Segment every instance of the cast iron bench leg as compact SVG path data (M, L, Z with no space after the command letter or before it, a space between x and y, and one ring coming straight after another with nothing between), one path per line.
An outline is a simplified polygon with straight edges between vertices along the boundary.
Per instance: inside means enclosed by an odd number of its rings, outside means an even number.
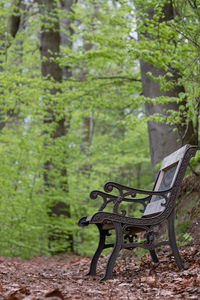
M155 251L155 249L150 249L152 250L149 250L152 260L154 263L158 263L159 261ZM149 232L147 235L147 243L149 244L153 243L154 239L154 235L153 232Z
M91 261L89 272L88 271L87 275L95 276L96 274L97 263L100 256L104 248L105 244L106 234L108 232L102 229L102 225L98 224L98 225L96 224L99 230L99 243L96 251Z
M149 250L152 260L154 263L158 263L159 261L157 256L155 250Z
M168 219L168 228L169 240L172 251L176 262L179 269L180 270L184 268L181 257L179 253L179 251L176 242L176 238L174 228L174 210Z
M122 231L121 224L116 222L113 222L115 228L116 238L115 244L112 252L110 256L106 267L106 271L104 277L100 280L104 280L111 279L113 276L113 270L116 259L122 247L123 236Z

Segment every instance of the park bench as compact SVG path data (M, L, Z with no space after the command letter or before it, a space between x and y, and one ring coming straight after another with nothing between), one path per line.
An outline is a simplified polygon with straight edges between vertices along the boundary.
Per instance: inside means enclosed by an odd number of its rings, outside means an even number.
M179 270L183 269L183 265L176 241L174 226L174 219L175 201L178 193L187 167L192 156L195 156L196 152L199 148L196 146L186 145L168 156L164 158L152 191L137 189L133 188L113 182L107 182L104 187L104 192L95 190L90 193L90 197L93 199L100 197L104 200L98 212L89 217L84 217L79 220L78 225L82 227L90 224L94 224L98 227L99 233L99 243L96 251L91 261L89 272L87 275L96 275L96 269L98 260L101 254L104 249L112 247L113 249L107 263L105 274L102 280L111 279L115 262L121 249L132 249L139 247L149 250L153 262L158 262L158 258L155 249L160 246L165 245L170 246ZM143 209L141 210L142 216L138 218L132 216L128 216L123 206L125 202L127 205L141 203ZM166 220L168 224L168 239L163 241L155 242L155 237L160 224ZM106 238L111 235L110 231L115 233L115 241L112 243L106 243ZM138 240L136 235L144 233L145 240ZM112 211L108 212L103 209L112 204ZM110 193L116 191L117 195Z

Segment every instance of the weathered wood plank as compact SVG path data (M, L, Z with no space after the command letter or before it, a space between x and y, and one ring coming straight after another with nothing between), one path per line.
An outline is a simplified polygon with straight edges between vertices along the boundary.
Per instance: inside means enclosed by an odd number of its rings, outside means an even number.
M188 148L188 145L187 145L183 146L183 147L176 151L164 158L163 163L162 161L161 169L164 169L173 164L181 160L183 157L185 153L187 148Z
M172 187L178 173L179 167L180 169L181 162L187 149L188 145L186 145L181 148L175 152L166 157L163 161L154 190L155 191L161 191L166 190ZM164 206L160 204L165 203L165 199L160 196L152 196L151 202L148 204L144 212L143 217L150 217L157 214L162 212L164 210Z
M165 199L163 198L160 199L153 202L150 202L147 206L143 215L143 217L150 217L158 214L162 212L165 208L165 207L160 204L165 204Z

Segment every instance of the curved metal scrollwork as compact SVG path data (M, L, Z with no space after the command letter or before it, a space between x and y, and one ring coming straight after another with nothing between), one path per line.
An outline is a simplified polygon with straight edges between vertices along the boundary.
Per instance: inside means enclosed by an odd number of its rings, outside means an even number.
M105 193L97 190L93 190L90 194L90 198L95 200L99 196L103 199L103 203L100 207L98 211L103 211L103 210L107 205L108 203L112 202L116 203L115 202L117 198L118 197L113 195L107 194Z
M118 198L117 196L117 199L114 204L113 211L113 213L120 214L118 210L120 205L123 200L123 197L119 196ZM124 210L121 210L121 215L124 216L126 215L126 210L122 209Z
M90 193L90 198L95 200L99 196L103 199L103 203L99 209L98 212L103 211L106 206L110 203L113 202L114 206L113 207L113 213L119 214L123 216L127 215L126 214L126 212L123 208L120 213L119 211L119 207L122 201L127 202L133 203L133 202L142 204L144 208L140 211L142 212L144 211L148 203L150 202L151 196L148 196L144 198L135 199L134 197L138 194L135 192L127 192L123 193L123 196L117 196L105 193L98 190L95 190ZM132 198L126 198L126 196L130 196L131 194Z
M173 189L169 189L165 191L151 191L136 189L129 187L113 182L107 182L104 187L104 190L108 192L113 190L113 188L117 189L119 193L119 195L115 203L113 212L117 214L121 214L118 210L119 206L122 201L133 203L134 202L142 204L144 208L139 210L142 214L145 210L147 205L151 200L151 197L154 195L161 196L165 199L165 203L160 204L166 208L168 204L170 199L170 193ZM143 198L134 198L138 195L143 195L147 195L147 196ZM122 216L126 214L124 210L122 214ZM129 196L133 197L131 198L125 198Z
M128 188L120 184L113 182L107 182L104 186L104 190L109 193L113 191L113 188L115 188L119 191L119 195L122 197L132 196L130 197L135 198L136 194L136 190L126 189ZM127 192L124 192L125 191Z

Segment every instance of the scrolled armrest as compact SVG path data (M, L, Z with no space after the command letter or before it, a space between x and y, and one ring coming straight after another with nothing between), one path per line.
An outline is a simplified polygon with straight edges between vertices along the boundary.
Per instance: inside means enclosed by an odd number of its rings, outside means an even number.
M99 196L103 199L103 203L100 207L98 211L103 211L103 210L107 205L107 204L111 202L115 202L117 200L117 196L116 196L109 194L103 192L98 190L92 190L90 194L90 198L95 200Z
M90 198L95 200L99 196L103 199L103 203L99 209L98 211L103 211L103 210L107 205L109 203L113 202L115 208L121 201L129 202L133 203L133 202L142 204L145 208L146 204L150 201L150 197L152 197L148 195L147 197L143 198L138 198L140 199L134 198L127 198L119 196L113 195L97 190L93 190L90 194Z
M113 182L107 182L104 186L104 190L109 193L110 192L115 188L119 191L119 195L124 198L125 197L130 196L134 198L135 198L137 194L145 194L151 196L155 195L160 196L164 196L169 193L172 189L173 188L166 189L168 190L158 191L152 191L139 189L133 188Z

